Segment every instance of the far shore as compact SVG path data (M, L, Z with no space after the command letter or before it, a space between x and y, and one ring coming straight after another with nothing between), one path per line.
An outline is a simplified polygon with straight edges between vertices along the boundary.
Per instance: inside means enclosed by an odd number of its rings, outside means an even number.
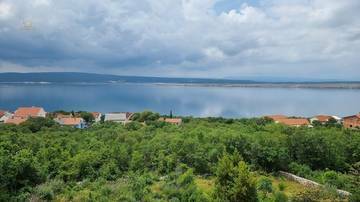
M241 88L302 88L325 89L360 89L360 82L293 82L295 83L289 82L265 82L243 83L230 83L232 84L224 83L175 83L145 82L125 82L121 81L115 82L114 81L108 82L48 82L43 81L39 82L0 82L0 85L119 85L123 84L144 85L172 86L195 87L218 87Z

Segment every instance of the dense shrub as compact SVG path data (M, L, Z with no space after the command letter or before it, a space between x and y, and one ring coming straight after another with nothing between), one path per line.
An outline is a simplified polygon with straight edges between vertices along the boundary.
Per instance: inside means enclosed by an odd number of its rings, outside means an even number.
M257 184L257 188L258 190L266 193L270 193L273 192L272 182L269 178L265 177L261 177L258 182Z
M353 130L345 130L334 127L300 128L285 127L262 119L237 119L211 118L205 119L191 118L180 127L158 122L158 114L146 112L134 116L138 121L125 126L110 122L93 124L89 129L81 130L58 126L48 119L31 119L20 126L10 125L0 125L0 201L24 201L32 197L42 200L72 201L81 200L106 201L136 201L140 199L146 201L165 201L189 199L206 200L210 198L196 187L190 176L201 175L216 178L216 198L231 200L239 200L249 195L251 200L255 200L257 190L248 168L265 171L273 171L286 170L322 183L327 183L355 193L359 186L358 170L360 159L360 132ZM63 184L61 189L56 188L54 180L60 180ZM180 172L176 171L181 164L187 168ZM237 188L250 187L245 191ZM224 161L224 152L229 159ZM144 120L147 124L139 123ZM158 192L159 187L164 189Z

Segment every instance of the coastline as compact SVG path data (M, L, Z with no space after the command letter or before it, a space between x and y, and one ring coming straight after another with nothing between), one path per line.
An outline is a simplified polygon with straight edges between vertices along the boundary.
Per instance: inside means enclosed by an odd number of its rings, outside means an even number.
M263 82L255 83L257 82L251 83L237 83L239 84L233 83L230 84L226 83L176 83L146 82L122 82L124 81L115 82L111 81L107 82L44 82L46 81L38 82L30 82L0 82L0 85L119 85L123 84L130 85L145 85L168 86L191 87L209 87L232 88L283 88L316 89L349 89L360 90L360 82L347 82L349 83L344 82L322 83L284 83L275 83Z

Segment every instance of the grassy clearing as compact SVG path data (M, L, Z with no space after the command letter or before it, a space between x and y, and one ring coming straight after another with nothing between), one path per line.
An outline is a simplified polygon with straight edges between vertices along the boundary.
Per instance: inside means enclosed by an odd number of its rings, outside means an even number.
M279 184L283 184L285 188L284 191L285 194L290 197L295 195L305 190L306 187L296 182L285 179L286 178L271 176L265 176L271 179L274 192L276 192L280 191L279 188ZM209 178L197 177L195 180L196 185L197 183L198 188L208 195L211 195L214 189L214 183L215 183L213 178ZM256 175L256 180L258 180L262 177L264 177L264 175Z
M273 186L274 191L280 191L279 188L279 184L281 184L281 183L285 186L284 193L288 196L293 196L305 190L306 187L296 182L285 179L286 178L270 176L269 178L272 180Z
M214 180L210 178L208 179L203 178L201 177L197 177L195 180L195 182L199 189L203 191L203 192L209 196L212 194L214 187Z

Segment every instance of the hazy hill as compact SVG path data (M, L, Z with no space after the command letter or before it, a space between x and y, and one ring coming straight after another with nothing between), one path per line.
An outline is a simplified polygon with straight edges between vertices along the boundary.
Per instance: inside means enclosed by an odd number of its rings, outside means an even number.
M210 79L188 78L177 78L155 77L126 76L110 75L100 74L86 73L64 72L47 72L43 73L0 73L0 82L4 83L21 82L41 82L64 83L92 83L115 82L119 82L142 83L175 83L192 84L190 83L199 84L229 84L250 83L254 83L253 81L245 80L216 79Z

